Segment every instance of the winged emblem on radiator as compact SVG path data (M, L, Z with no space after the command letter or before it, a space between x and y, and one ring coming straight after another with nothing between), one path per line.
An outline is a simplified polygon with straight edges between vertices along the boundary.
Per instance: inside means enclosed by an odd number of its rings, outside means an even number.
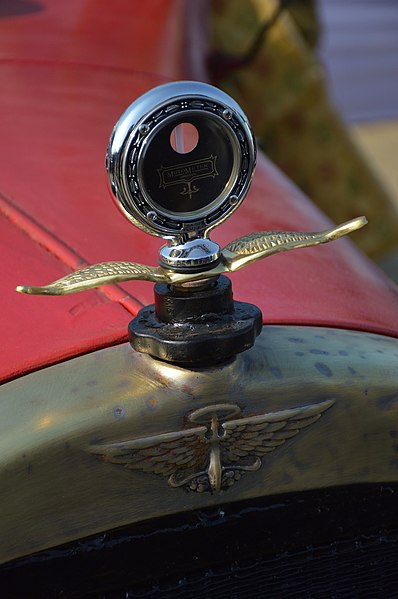
M263 458L303 430L313 424L334 404L335 400L332 399L319 403L258 415L236 418L241 412L240 406L233 404L215 404L197 410L188 415L188 422L200 425L183 430L114 443L92 445L88 450L104 461L123 466L128 469L138 470L168 477L168 484L172 487L184 487L189 490L200 493L206 492L217 493L234 485L245 473L256 471L261 467Z

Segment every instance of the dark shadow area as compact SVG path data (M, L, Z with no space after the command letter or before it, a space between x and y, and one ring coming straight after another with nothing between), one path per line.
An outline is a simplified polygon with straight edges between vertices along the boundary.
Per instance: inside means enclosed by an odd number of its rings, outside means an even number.
M112 531L108 531L2 565L0 569L0 588L8 599L125 599L330 599L374 599L378 597L398 597L398 579L396 572L398 549L397 483L363 484L262 497L150 520Z
M34 2L29 0L0 0L0 17L19 16L33 13L40 12L44 9L43 5L38 2Z

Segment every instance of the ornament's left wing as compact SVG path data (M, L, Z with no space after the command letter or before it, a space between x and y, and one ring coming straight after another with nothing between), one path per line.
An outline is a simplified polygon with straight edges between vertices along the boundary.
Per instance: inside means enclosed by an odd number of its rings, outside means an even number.
M106 262L86 267L65 276L56 281L44 286L19 286L15 289L20 293L46 295L64 295L86 290L103 285L122 282L132 280L145 280L155 282L168 282L168 279L161 268L148 266L130 262Z
M205 436L207 428L203 426L190 429L163 434L115 443L90 445L89 452L95 454L99 459L124 466L129 469L138 469L144 471L166 476L171 476L178 471L189 471L202 466L205 461L208 448L208 441Z

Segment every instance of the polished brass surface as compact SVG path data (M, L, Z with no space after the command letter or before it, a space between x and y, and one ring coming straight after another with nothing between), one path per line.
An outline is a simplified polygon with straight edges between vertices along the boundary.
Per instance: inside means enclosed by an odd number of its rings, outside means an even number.
M240 406L232 404L217 404L198 409L188 415L187 419L193 422L202 422L208 425L158 435L108 444L90 446L90 451L106 461L132 469L168 476L168 482L171 487L184 487L189 490L201 493L206 491L216 493L231 486L240 479L244 472L255 471L261 467L263 456L272 452L298 433L318 420L324 411L333 405L334 399L316 404L265 414L251 416L230 420L232 416L241 412Z
M284 232L266 231L249 234L238 239L227 245L223 250L223 255L230 266L229 271L233 272L253 262L280 252L314 246L330 242L361 228L367 224L367 219L363 216L361 216L337 226L321 232L313 232L309 233L301 232Z
M46 295L65 295L87 290L95 287L112 283L117 283L130 280L146 280L154 282L165 282L165 276L162 269L158 267L152 267L130 262L108 262L89 266L71 273L52 283L43 287L25 286L19 286L15 289L20 293Z
M279 252L314 246L332 241L363 227L367 222L366 218L362 216L327 230L313 233L266 231L249 234L230 243L221 251L221 261L217 266L201 272L190 272L180 273L160 267L153 267L127 262L110 262L94 265L81 269L45 286L19 286L15 289L20 293L46 295L64 295L86 290L102 285L132 280L143 280L181 285L187 282L217 277L221 274L238 270L251 263Z
M221 366L194 370L180 368L134 352L128 344L106 349L44 369L3 385L0 389L0 539L0 561L5 561L92 534L151 518L260 496L357 483L398 481L398 340L379 335L314 327L266 326L253 348ZM217 412L219 422L226 425L243 419L295 409L299 406L316 406L335 400L314 426L310 426L266 456L262 467L243 476L238 483L217 493L187 493L184 487L170 487L162 476L101 461L91 453L93 448L203 427L208 431L208 410L227 403L230 419Z

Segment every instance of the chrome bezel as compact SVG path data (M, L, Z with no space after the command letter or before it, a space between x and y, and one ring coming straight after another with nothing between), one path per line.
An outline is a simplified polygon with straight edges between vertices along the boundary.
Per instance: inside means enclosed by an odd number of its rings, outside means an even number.
M196 82L174 82L154 88L136 100L123 114L114 128L108 147L107 158L107 168L110 187L117 206L127 218L137 226L150 234L168 239L183 239L189 237L206 237L209 231L230 216L242 202L250 186L255 165L256 151L254 137L246 117L236 102L225 93L210 85ZM156 199L149 197L142 180L142 160L145 156L146 149L156 133L165 124L177 118L182 113L191 114L206 114L223 126L231 142L234 160L230 177L222 193L204 208L190 213L178 213L166 210L157 205Z

